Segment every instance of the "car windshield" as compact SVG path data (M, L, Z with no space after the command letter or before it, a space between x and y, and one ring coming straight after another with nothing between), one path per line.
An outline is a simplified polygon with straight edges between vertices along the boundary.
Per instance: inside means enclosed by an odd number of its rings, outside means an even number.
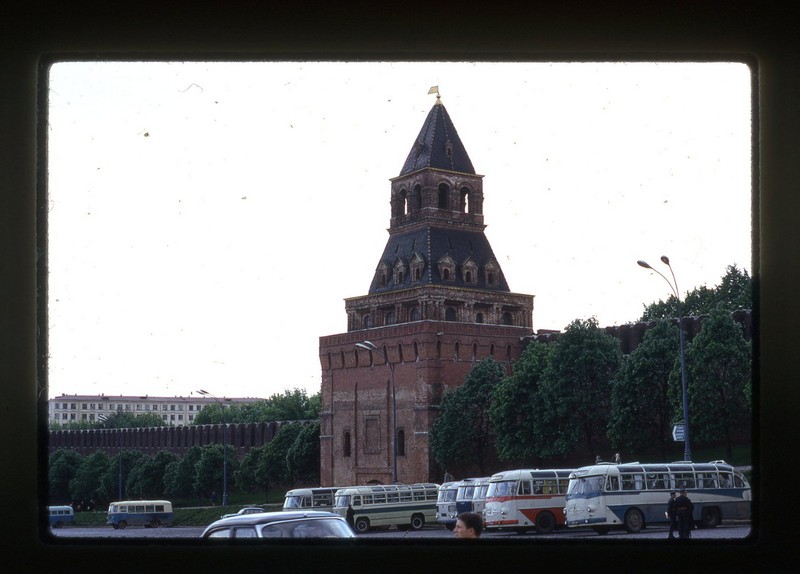
M354 537L354 534L346 522L336 518L324 518L322 519L299 520L268 524L262 527L261 532L262 538L345 538Z

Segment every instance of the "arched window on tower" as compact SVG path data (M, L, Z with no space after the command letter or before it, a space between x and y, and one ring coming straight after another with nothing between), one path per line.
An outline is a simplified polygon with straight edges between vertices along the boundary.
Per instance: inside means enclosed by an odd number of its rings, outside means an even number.
M415 362L419 360L419 350L417 341L413 341L413 350L415 361Z
M399 362L404 362L403 350L403 346L402 343L398 343L398 350Z
M472 359L473 361L477 360L478 350L478 346L476 341L474 344L473 342L472 353Z
M396 323L396 317L394 312L393 311L389 311L385 316L384 321L384 325L392 325Z
M481 325L484 321L484 318L483 313L479 312L476 315L475 322L477 323L481 323Z
M368 329L372 327L372 319L371 315L367 314L362 319L362 328L364 329Z
M507 312L504 312L502 317L503 319L503 324L506 325L511 325L513 324L513 320L512 315L510 312L506 311Z
M404 188L400 193L402 214L409 214L411 211L411 206L409 198L407 193Z
M438 209L450 209L449 193L450 191L448 184L442 183L438 185Z
M494 357L495 351L495 345L491 343L489 353L490 357Z
M445 312L445 320L448 321L456 321L457 319L456 314L456 310L452 307L447 307L446 311Z
M459 342L455 342L454 347L454 357L457 361L459 359L460 347L460 346Z
M421 319L421 313L419 307L415 307L411 309L410 316L410 321L420 321Z
M422 194L420 185L416 185L413 189L412 198L412 210L416 211L422 208Z
M397 456L405 456L405 434L404 429L398 429L397 433Z
M470 190L466 187L462 187L460 191L460 211L463 213L470 213L472 210L470 203Z

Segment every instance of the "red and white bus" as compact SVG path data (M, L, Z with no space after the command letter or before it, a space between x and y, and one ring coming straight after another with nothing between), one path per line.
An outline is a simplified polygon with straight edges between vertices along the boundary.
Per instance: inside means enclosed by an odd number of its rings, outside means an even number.
M484 520L486 529L501 529L514 530L521 533L533 529L541 533L548 533L565 524L564 513L565 501L570 475L575 469L516 469L495 474L490 478L484 510Z

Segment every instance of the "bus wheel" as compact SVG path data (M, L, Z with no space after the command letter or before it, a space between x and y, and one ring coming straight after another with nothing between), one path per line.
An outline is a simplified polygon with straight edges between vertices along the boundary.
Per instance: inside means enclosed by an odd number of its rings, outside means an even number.
M360 534L365 533L370 529L370 523L368 519L364 517L361 517L355 520L355 531Z
M153 528L158 528L160 525L160 521L157 519L153 519L150 523L150 527Z
M721 521L721 517L718 508L714 507L708 507L703 509L701 517L701 526L704 528L714 528L719 525Z
M125 529L127 525L127 522L125 521L121 521L117 524L117 528L121 529Z
M629 533L637 533L643 528L644 522L642 513L636 508L632 508L627 511L624 520L624 526Z
M611 530L611 526L596 526L592 528L596 533L600 535L604 535L608 534Z
M536 518L536 531L543 534L550 533L555 529L555 525L556 523L555 518L550 512L544 511L538 514Z
M412 516L410 525L411 529L416 531L422 529L425 523L424 516L420 514L416 514Z

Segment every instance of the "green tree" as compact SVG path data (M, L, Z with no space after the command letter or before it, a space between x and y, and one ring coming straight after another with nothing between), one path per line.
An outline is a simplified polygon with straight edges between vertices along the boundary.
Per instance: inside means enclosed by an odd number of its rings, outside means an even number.
M238 468L235 472L235 480L238 487L245 492L254 492L258 490L264 490L266 500L270 484L264 473L265 467L262 463L262 459L265 455L267 445L263 445L252 449L245 454Z
M321 397L319 393L309 397L304 389L292 389L273 395L267 399L248 404L231 404L224 407L217 403L206 406L194 419L193 424L219 424L224 421L230 423L250 423L280 421L314 420L318 418L321 404Z
M50 504L67 504L72 500L70 492L70 481L74 478L83 458L76 452L70 449L58 449L49 456L48 465L49 497Z
M640 344L622 365L612 385L611 398L611 412L608 425L608 434L613 448L633 452L643 452L656 447L665 461L672 443L671 430L675 417L675 410L669 394L670 376L677 370L679 375L679 336L677 326L666 320L659 320L655 326L647 330Z
M698 443L723 443L726 448L726 456L731 460L735 432L749 432L752 414L748 395L752 360L751 344L744 339L741 326L732 319L730 311L721 306L711 311L710 317L703 321L701 331L686 349L687 388L690 423L690 438ZM681 404L682 392L680 377L678 373L672 377L671 396L676 406Z
M261 479L267 484L280 484L292 486L295 480L288 462L289 452L303 429L303 424L298 422L281 424L274 438L265 446L265 450L261 458L259 470Z
M165 490L164 481L167 467L172 463L178 460L178 457L169 451L163 450L157 453L154 457L147 457L134 467L129 474L128 483L130 486L128 490L128 496L132 498L163 498Z
M220 443L202 446L200 457L195 466L195 472L193 486L195 492L208 495L214 491L219 494L223 493L224 479L224 452L227 450L227 483L229 492L233 489L235 473L238 466L238 461L235 450L231 445L226 445L225 451Z
M540 428L545 435L540 437L542 444L549 445L549 450L543 454L552 456L572 452L582 443L588 453L597 453L605 436L610 406L611 382L615 376L622 360L619 341L599 328L595 317L584 321L576 320L569 324L554 344L553 354L540 388L544 419Z
M319 440L320 428L320 422L317 420L312 422L303 424L293 443L288 450L286 459L291 479L290 484L302 483L309 484L319 484L320 474L320 444Z
M187 498L201 493L194 489L194 482L196 474L195 466L200 459L202 451L200 446L194 445L187 450L182 458L167 465L164 476L164 483L165 495L168 497Z
M101 485L101 478L106 471L109 463L109 457L101 450L99 450L85 457L82 461L69 485L71 498L79 501L100 500L104 500L104 495Z
M160 415L150 412L137 415L131 412L123 411L115 411L107 416L105 420L101 420L94 424L95 428L104 428L108 429L121 428L137 428L165 426L165 423Z
M513 374L503 379L492 392L489 414L490 422L496 433L495 445L499 459L507 461L514 461L517 466L526 466L527 461L536 461L536 467L541 460L540 453L547 449L547 445L541 444L542 402L539 393L540 385L550 361L553 349L551 345L540 343L530 343L513 367Z
M430 434L431 449L436 462L443 467L450 469L465 468L471 463L477 466L481 475L485 475L490 456L494 454L494 434L490 421L491 396L494 389L505 376L502 366L492 358L487 358L477 364L467 376L463 385L446 393L442 400L440 413L431 427Z
M712 309L720 306L730 312L742 309L752 309L752 281L746 270L740 270L735 264L727 267L725 274L722 278L720 284L713 288L702 286L687 292L682 303L682 310L683 316L697 316L710 313ZM643 314L639 320L644 322L658 319L678 317L678 301L673 294L665 300L660 300L645 307Z
M119 500L126 497L128 490L129 483L128 478L131 472L136 466L145 456L141 451L134 449L121 451L114 457L109 460L104 471L100 477L99 499L107 501ZM120 492L120 476L122 481L122 492Z

